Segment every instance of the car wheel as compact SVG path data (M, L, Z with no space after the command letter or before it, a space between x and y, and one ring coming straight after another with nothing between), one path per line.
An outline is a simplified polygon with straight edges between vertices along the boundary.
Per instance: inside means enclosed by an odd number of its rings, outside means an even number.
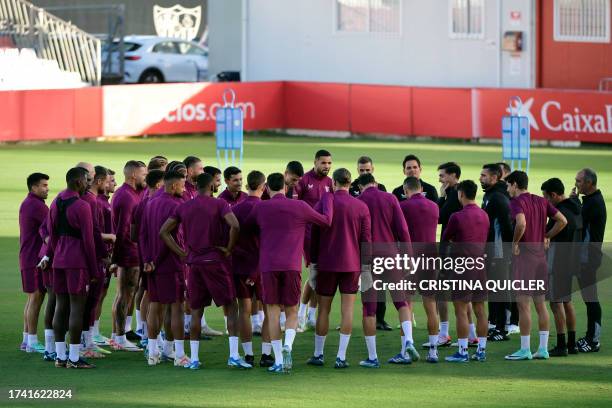
M141 83L163 83L164 81L163 75L158 70L150 69L149 70L145 70L141 75L138 82Z

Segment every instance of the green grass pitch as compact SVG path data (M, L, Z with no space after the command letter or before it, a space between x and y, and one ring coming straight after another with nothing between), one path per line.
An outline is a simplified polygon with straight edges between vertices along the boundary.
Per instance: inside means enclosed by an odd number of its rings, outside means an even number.
M347 356L351 367L347 370L333 370L333 363L338 343L338 332L330 331L326 345L326 367L307 367L305 361L314 349L313 331L298 335L294 348L294 371L287 375L272 375L259 368L248 371L234 371L226 367L227 339L219 338L201 343L200 356L205 366L201 371L190 371L166 365L149 368L140 353L115 353L103 360L97 360L97 369L81 372L57 369L36 355L19 352L24 300L18 267L18 207L26 193L25 178L30 172L39 171L49 174L52 189L48 203L63 186L65 171L79 161L84 160L119 170L128 159L148 160L153 155L162 154L172 159L181 159L188 155L198 155L207 164L216 165L213 137L174 137L92 142L0 146L0 306L0 406L44 406L46 401L8 401L8 389L74 389L73 398L59 406L149 407L346 406L489 406L512 407L536 406L565 407L608 406L612 400L612 299L612 281L600 283L604 320L601 352L543 361L505 362L502 357L520 346L516 334L510 342L489 344L487 362L461 365L416 363L409 366L396 367L385 364L378 370L361 369L357 364L366 354L360 321L361 307L356 304L354 329ZM462 167L462 178L477 180L482 163L500 161L500 146L452 142L392 141L288 137L268 135L248 135L245 147L244 174L255 168L266 173L283 170L288 160L300 160L309 169L316 150L323 148L332 151L335 169L341 166L355 171L357 156L366 155L373 157L377 179L391 189L402 182L401 162L404 155L414 153L422 159L423 179L437 186L437 165L446 161L457 161ZM612 149L598 146L575 149L532 148L530 190L539 194L539 185L548 177L559 177L570 187L577 170L586 166L596 169L608 207L612 209ZM378 336L378 356L383 361L397 353L400 345L398 329ZM420 305L416 303L416 343L426 341L424 313ZM110 335L110 309L115 287L113 282L104 307L101 330ZM575 295L579 335L583 334L586 324L585 309L580 297ZM222 311L216 309L207 311L207 318L212 327L221 328L223 324ZM391 304L386 314L388 322L398 322ZM333 328L340 320L336 304L330 324ZM607 242L612 238L612 221L605 232ZM260 339L254 339L257 360L260 353ZM532 348L538 343L535 329L532 338ZM551 343L555 343L555 330L551 327ZM41 319L38 339L43 340ZM455 335L451 316L451 336ZM441 358L451 351L442 350Z

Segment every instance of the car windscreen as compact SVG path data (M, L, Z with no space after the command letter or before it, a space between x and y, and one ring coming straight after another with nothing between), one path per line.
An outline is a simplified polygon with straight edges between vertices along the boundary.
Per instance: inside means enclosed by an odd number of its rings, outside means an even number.
M127 41L123 43L123 51L126 52L131 52L135 51L143 45L138 43L132 42L127 42ZM112 43L112 47L109 51L115 52L119 52L120 50L120 42L116 41ZM103 51L108 52L110 47L108 43L104 45Z

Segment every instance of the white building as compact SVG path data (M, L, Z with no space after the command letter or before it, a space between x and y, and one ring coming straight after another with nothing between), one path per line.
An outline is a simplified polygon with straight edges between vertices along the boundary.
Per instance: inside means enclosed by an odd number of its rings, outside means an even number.
M229 70L241 71L243 81L291 80L456 87L535 87L534 0L222 0L209 2L210 55L211 74ZM522 31L522 51L512 52L501 50L505 31Z

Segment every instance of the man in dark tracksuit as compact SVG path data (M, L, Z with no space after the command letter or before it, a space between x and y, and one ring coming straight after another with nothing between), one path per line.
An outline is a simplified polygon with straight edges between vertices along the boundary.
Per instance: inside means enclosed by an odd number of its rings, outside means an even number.
M490 222L487 251L488 252L487 269L489 279L509 279L509 269L511 252L508 244L512 242L513 234L510 213L510 203L506 184L501 178L501 170L498 164L485 164L482 169L480 177L480 182L484 192L482 208L487 212ZM505 329L506 317L506 310L509 306L509 300L505 295L500 298L489 298L489 320L496 327L489 331L488 340L493 341L509 340Z
M573 275L579 275L580 267L580 252L582 237L582 222L580 201L576 197L569 198L565 196L565 187L559 178L551 178L542 184L541 189L544 197L564 215L568 222L566 226L551 240L547 253L549 273L548 290L548 296L555 321L557 336L557 345L549 351L550 356L560 357L578 353L576 345L576 319L574 307L571 301ZM555 222L551 219L547 225L547 231L553 228Z
M577 345L580 352L599 352L600 345L599 340L601 332L602 310L598 299L596 273L602 262L602 249L607 216L606 206L601 192L597 187L597 176L594 170L586 168L578 172L575 179L577 192L583 195L582 205L583 233L583 250L581 256L581 272L578 280L587 310L587 331L585 337L578 340Z

